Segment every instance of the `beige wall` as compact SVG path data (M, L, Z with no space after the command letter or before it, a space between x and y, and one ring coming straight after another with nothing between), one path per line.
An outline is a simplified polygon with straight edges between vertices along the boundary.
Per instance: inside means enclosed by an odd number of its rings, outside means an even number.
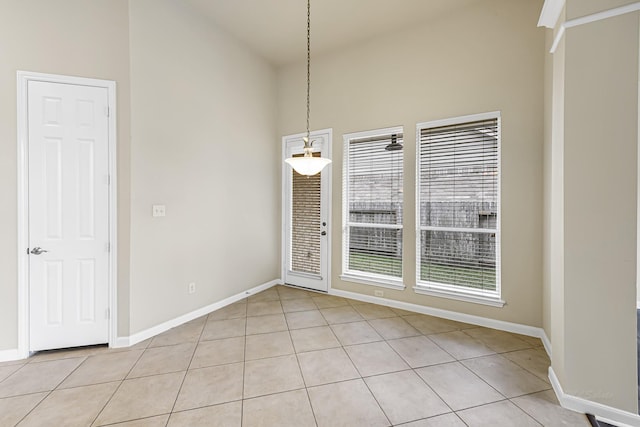
M279 242L280 228L279 205L279 150L273 145L276 140L276 83L274 69L178 0L137 0L130 2L131 20L132 141L131 160L131 332L135 333L279 277ZM166 204L166 218L151 218L152 204ZM196 282L197 292L191 295L186 291L190 282Z
M544 30L535 28L542 1L522 2L491 0L457 10L451 14L417 28L412 28L338 52L312 58L312 75L311 124L314 129L333 127L332 248L332 288L373 295L374 287L339 280L341 270L342 134L399 125L404 125L405 162L404 271L405 292L384 289L385 297L481 316L535 326L542 325L542 194ZM496 110L502 111L502 275L503 297L508 303L503 309L414 294L413 288L415 282L415 125L420 122ZM299 63L282 68L279 73L279 132L283 135L301 132L304 127L304 63Z
M114 80L117 84L118 168L118 296L119 336L127 336L279 277L279 150L272 149L276 135L276 83L274 70L264 61L177 1L75 0L15 0L0 3L0 104L0 184L4 201L0 208L0 350L17 348L16 167L16 70L21 70ZM151 219L151 204L167 204L167 218ZM188 282L197 282L197 292L191 296L187 292Z
M97 0L89 2L82 0L47 1L29 0L3 0L0 4L0 183L0 206L0 350L17 348L17 224L16 137L16 74L18 70L113 80L117 83L118 134L119 216L119 278L120 307L127 307L128 289L129 190L128 185L130 132L129 77L128 2L124 0ZM120 333L126 335L129 326L126 309L121 317Z
M637 414L636 335L635 307L636 295L636 245L638 106L638 14L629 14L567 30L565 44L565 114L564 143L565 263L564 286L566 381L563 388L568 393ZM567 6L567 19L583 15L584 2L570 1ZM613 6L620 2L600 2L600 7Z
M545 140L549 163L544 177L549 184L545 217L549 225L545 230L545 264L549 271L549 293L545 295L545 311L548 315L553 354L552 367L566 394L637 414L636 296L638 176L638 59L639 15L633 13L568 29L556 52L546 58L552 62L551 71L546 73L547 83L552 85L552 102L546 104L546 117L551 126L550 140ZM619 6L630 1L569 0L559 23Z

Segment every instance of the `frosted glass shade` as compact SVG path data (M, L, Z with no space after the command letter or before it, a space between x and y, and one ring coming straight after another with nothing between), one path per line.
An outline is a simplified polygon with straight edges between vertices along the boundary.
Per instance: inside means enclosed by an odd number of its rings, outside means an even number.
M289 164L295 171L302 175L311 176L321 172L324 167L330 163L332 163L330 159L319 157L294 157L285 159L285 162Z

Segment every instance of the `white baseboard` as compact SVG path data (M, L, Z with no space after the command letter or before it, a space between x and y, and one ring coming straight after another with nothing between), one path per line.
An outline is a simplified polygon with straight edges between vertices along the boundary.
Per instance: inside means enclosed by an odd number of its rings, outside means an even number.
M533 337L540 338L545 346L545 350L550 354L551 347L548 339L543 329L526 325L503 321L472 315L429 307L421 305L367 295L336 289L332 289L328 292L333 295L357 300L391 307L461 322L519 334Z
M0 362L5 362L23 359L23 357L20 357L20 353L19 353L18 349L11 349L7 350L0 350Z
M118 337L117 341L113 347L125 347L133 345L155 336L170 329L215 311L249 296L267 289L283 282L279 279L276 279L260 285L232 296L220 301L206 306L160 324L134 334L128 337Z
M130 342L130 338L127 336L123 337L117 337L115 343L111 343L109 347L116 348L122 348L131 346Z
M640 426L640 416L632 413L578 397L571 395L565 393L552 367L549 367L549 378L555 393L561 406L567 409L582 413L588 413L593 415L599 420L614 425L622 427L636 427Z

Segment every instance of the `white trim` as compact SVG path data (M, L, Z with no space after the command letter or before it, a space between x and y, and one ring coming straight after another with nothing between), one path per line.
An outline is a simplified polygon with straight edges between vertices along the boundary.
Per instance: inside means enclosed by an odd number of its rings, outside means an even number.
M564 24L562 24L559 29L554 40L552 45L550 49L551 54L555 53L556 50L560 42L564 35L565 31L566 28Z
M415 276L417 285L413 289L417 293L498 307L502 307L507 303L502 299L501 284L501 252L502 248L501 239L502 203L502 157L501 153L502 149L502 124L501 111L488 112L443 119L424 122L416 124L416 153L415 208L416 228L415 243L416 247L415 256L416 267ZM497 153L498 175L498 216L495 230L453 228L422 226L420 222L421 215L420 210L420 187L421 177L420 164L421 130L428 128L453 125L477 121L490 120L497 119L497 140L498 146ZM421 274L421 230L438 230L468 232L487 232L496 233L496 290L492 292L480 293L460 287L454 291L433 286L426 282L420 280Z
M396 126L390 127L371 130L366 131L354 132L343 134L343 142L350 141L348 140L355 139L370 138L378 136L382 136L394 134L403 133L403 125Z
M425 306L401 301L361 294L337 289L333 289L329 294L333 295L356 300L400 309L456 321L499 330L529 336L539 338L545 343L544 338L545 334L542 328L493 319Z
M563 9L565 4L565 0L545 0L538 23L538 27L555 28L561 13Z
M307 133L297 133L299 134L286 135L281 138L282 142L282 164L281 187L281 272L282 284L285 280L288 272L288 254L287 245L288 239L287 235L288 229L287 217L288 181L288 172L290 168L284 161L287 157L287 141L305 138ZM326 195L326 210L327 214L326 223L326 240L326 272L322 272L321 276L326 277L327 293L331 288L331 265L332 243L332 190L333 162L326 166L322 174L322 178L326 178ZM310 137L327 135L327 142L323 148L323 152L325 158L332 159L333 132L333 128L328 128L310 132Z
M470 232L470 228L451 227L429 226L420 226L418 231L433 231L456 232ZM473 233L483 233L487 234L496 233L496 229L476 228L471 229Z
M400 224L401 225L395 224L387 224L365 223L355 222L351 222L350 221L349 226L353 227L364 228L390 229L393 230L403 230L403 226Z
M112 348L122 348L131 346L130 340L130 336L126 336L122 337L117 337L117 338L114 345L112 345Z
M331 291L332 263L332 240L333 232L332 234L333 226L332 228L333 220L332 200L333 190L333 162L328 166L327 189L327 267L327 292ZM333 128L329 128L319 131L322 132L327 132L329 136L329 141L326 148L328 158L332 159L333 143Z
M29 271L28 256L25 251L28 246L28 196L27 192L28 186L28 162L27 101L27 84L21 82L21 75L18 71L17 76L17 194L17 277L18 293L17 297L18 327L18 358L25 358L29 356L28 346L28 329L29 315L28 306L29 302L27 285L29 278Z
M541 328L541 336L539 337L542 341L546 352L550 360L552 359L552 347L551 342L543 328Z
M287 174L284 169L286 165L282 165L281 178L281 256L281 271L280 276L284 284L284 282L288 268L287 253L288 255L287 246L287 218L286 214L287 204ZM282 149L280 162L281 160L282 164L287 157L287 151L286 136L282 136L281 140Z
M640 310L640 172L637 176L637 181L636 196L637 200L636 209L637 214L636 233L636 308ZM638 63L638 98L637 111L638 115L637 122L637 139L636 146L637 152L636 165L640 165L640 56L639 54ZM640 44L640 31L639 33L639 46Z
M358 275L353 271L349 271L344 273L340 276L341 280L351 282L374 286L397 290L404 290L406 287L401 279L397 280L398 281L392 279L385 276L377 277L372 274L368 274Z
M417 131L419 128L446 126L469 122L488 120L497 119L501 119L501 111L491 111L493 112L488 112L468 115L436 120L425 122L418 123L416 126ZM416 142L417 145L419 143L419 139Z
M560 405L564 408L581 413L586 413L593 414L598 420L616 425L622 427L640 426L640 416L635 414L595 402L571 395L565 393L552 367L549 367L549 378Z
M640 11L640 2L634 3L611 9L599 12L567 21L562 24L554 39L550 52L550 53L554 54L564 34L566 29L591 23L618 16L639 11Z
M18 354L22 359L29 356L29 308L28 285L29 276L27 248L29 244L28 237L28 153L27 87L29 81L36 81L97 87L107 89L109 114L108 119L108 167L110 179L109 192L109 237L110 241L109 262L109 306L110 314L108 338L110 346L117 342L118 313L117 308L117 170L116 154L117 140L116 81L22 71L16 71L17 85L17 217L18 289Z
M116 91L116 82L112 81L108 83L109 133L109 241L109 249L110 253L109 262L110 285L109 300L110 329L109 340L109 344L116 343L118 335L118 320L119 316L117 300L118 274L118 232L117 228L118 216L118 185L117 162L117 114Z
M415 293L420 294L445 298L467 302L481 304L496 307L502 307L507 303L501 299L499 295L493 296L477 294L472 293L435 287L422 284L418 284L413 288Z
M283 282L279 279L275 279L242 292L217 302L198 309L180 316L157 325L134 334L128 337L120 337L117 344L123 344L134 345L145 340L153 337L170 329L181 325L202 316L206 315L254 294L261 292Z
M18 350L19 349L10 349L8 350L0 350L0 362L6 362L18 360L23 359L20 354Z

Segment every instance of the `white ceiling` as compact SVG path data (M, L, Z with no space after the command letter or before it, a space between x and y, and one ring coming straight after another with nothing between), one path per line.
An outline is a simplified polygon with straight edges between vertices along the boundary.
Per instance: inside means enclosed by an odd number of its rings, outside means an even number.
M481 0L312 0L311 5L311 28L312 52L318 54L404 28L411 27L453 12L459 8ZM277 66L306 58L306 0L186 0L197 10L271 62Z

